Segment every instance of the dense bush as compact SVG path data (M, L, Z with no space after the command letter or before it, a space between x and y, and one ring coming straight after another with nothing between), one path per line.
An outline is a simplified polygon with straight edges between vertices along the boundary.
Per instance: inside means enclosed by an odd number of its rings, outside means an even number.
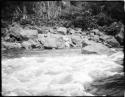
M3 21L9 21L10 23L14 22L18 22L22 25L27 25L27 24L40 26L45 25L49 26L60 25L68 27L80 27L84 29L91 28L96 28L99 26L107 26L111 25L114 21L117 22L121 20L124 24L124 2L95 2L71 1L44 1L38 2L14 1L8 1L6 2L2 2L3 7L2 5L1 15Z

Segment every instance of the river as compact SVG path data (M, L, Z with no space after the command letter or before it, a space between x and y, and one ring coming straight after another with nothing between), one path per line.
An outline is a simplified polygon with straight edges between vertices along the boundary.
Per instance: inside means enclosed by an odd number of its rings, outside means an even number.
M115 63L114 60L116 60L119 58L123 58L123 53L119 52L115 55L113 56L90 54L89 55L85 54L81 54L81 49L65 49L57 50L52 50L14 50L6 51L2 52L2 94L5 96L51 96L49 95L56 96L91 96L94 94L85 91L86 84L93 82L96 79L104 78L110 76L117 74L123 75L123 73L119 71L123 70L123 66Z

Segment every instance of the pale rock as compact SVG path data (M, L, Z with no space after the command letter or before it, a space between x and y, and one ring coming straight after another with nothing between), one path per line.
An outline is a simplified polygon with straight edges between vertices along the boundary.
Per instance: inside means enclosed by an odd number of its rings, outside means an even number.
M63 27L59 27L58 29L57 27L57 32L62 33L60 34L66 35L67 33L67 28Z

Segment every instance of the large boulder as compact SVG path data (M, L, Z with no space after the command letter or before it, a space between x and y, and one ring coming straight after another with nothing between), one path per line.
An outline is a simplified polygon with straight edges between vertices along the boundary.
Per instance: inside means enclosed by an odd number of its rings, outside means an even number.
M93 54L91 53L100 54L109 54L109 55L113 53L113 51L111 49L104 45L100 43L98 43L94 42L82 48L82 54Z
M99 37L99 40L106 45L110 47L119 47L120 45L120 44L114 36L108 35L103 35Z
M64 48L65 48L65 40L64 42L63 37L58 37L60 36L56 37L58 36L47 36L45 39L44 44L43 42L44 48L54 49L53 48L59 49Z
M57 43L56 38L48 37L45 39L44 46L46 48L52 48L50 49L54 48L58 48L57 47L56 41Z
M36 39L30 39L27 41L23 41L21 45L22 45L22 47L28 50L29 49L38 48L42 48L43 47L41 43L40 45L40 42Z
M107 44L111 45L109 46L112 47L119 47L120 45L118 41L112 36L111 36L105 40Z
M37 30L27 29L23 29L19 24L18 26L17 24L9 28L9 33L11 38L15 37L13 38L21 40L27 39L25 40L36 38L38 37L38 31Z
M6 49L18 49L22 47L20 43L7 42L2 42L2 47Z
M27 29L24 29L18 33L23 37L24 37L31 39L39 37L38 36L38 31L36 30L32 30L28 29L27 31Z
M58 48L64 48L64 41L62 36L64 35L56 34L46 33L48 34L38 34L38 40L42 45L43 43L44 48L46 49L49 48L47 49Z
M67 28L63 27L59 27L58 29L57 27L57 32L62 34L65 35L67 34Z
M10 25L9 28L8 32L9 32L7 36L8 38L9 36L9 41L12 40L14 40L16 38L19 40L23 40L20 34L20 32L24 29L18 24L13 24L15 25ZM8 39L7 38L7 40L8 40Z

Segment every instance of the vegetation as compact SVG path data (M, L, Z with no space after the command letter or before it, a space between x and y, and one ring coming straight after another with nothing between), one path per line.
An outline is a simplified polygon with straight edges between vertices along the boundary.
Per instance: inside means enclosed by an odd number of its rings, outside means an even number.
M84 30L96 28L101 30L103 31L107 31L108 34L114 35L117 33L116 32L120 31L121 27L124 23L124 2L121 1L117 2L116 1L112 2L106 2L102 1L100 2L96 2L90 1L92 2L72 1L67 1L63 0L61 1L41 1L37 2L17 1L10 1L2 2L2 8L1 13L2 17L1 20L2 23L2 27L8 27L6 26L11 25L15 22L20 24L24 26L28 25L43 26L55 26L74 27L78 27L83 29ZM115 27L118 26L120 27ZM114 23L115 21L115 25Z

